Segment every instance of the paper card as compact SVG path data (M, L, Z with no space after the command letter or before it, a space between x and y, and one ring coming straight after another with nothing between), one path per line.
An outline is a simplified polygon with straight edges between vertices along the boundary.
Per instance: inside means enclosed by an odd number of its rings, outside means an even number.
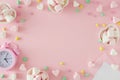
M94 77L93 80L120 80L120 72L117 70L112 69L110 65L107 63L103 63L102 67L100 68Z

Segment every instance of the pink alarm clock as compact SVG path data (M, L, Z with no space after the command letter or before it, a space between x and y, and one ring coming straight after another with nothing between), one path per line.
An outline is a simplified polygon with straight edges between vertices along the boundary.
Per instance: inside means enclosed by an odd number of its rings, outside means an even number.
M18 55L20 51L19 50L18 45L17 47L14 43L10 43L6 42L1 46L0 51L0 70L8 70L12 69L15 65L16 64Z

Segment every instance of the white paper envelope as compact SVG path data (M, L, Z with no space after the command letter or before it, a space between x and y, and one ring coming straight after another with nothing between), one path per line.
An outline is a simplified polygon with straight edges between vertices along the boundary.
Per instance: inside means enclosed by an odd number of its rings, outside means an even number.
M103 63L102 67L100 68L94 77L93 80L120 80L120 71L112 69L110 65L107 63Z

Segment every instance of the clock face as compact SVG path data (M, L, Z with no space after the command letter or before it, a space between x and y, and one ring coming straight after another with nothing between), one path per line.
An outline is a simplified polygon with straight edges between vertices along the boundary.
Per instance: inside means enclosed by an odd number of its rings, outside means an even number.
M0 67L3 68L7 68L11 66L13 62L14 57L13 59L12 53L10 53L10 52L6 50L2 50L1 52L0 50Z

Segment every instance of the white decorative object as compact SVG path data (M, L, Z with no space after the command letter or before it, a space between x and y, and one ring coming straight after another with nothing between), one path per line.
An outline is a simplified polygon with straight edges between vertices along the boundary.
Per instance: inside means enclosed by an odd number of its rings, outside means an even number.
M118 55L118 53L115 49L111 49L110 55L114 56Z
M12 26L10 28L11 31L18 32L19 31L19 27L16 25Z
M119 29L116 24L108 24L105 29L101 30L100 35L99 36L102 41L102 43L105 43L110 45L114 45L118 42L120 37L120 33Z
M97 72L92 80L120 80L120 72L116 70L113 70L109 64L107 63L103 63L103 64Z
M6 36L6 31L2 31L1 33L0 31L0 38L4 39L5 37L6 39L7 34Z
M73 80L81 80L80 75L76 72L75 71L73 78Z
M26 71L27 70L25 66L25 64L21 64L19 68L20 71Z
M114 17L113 18L113 23L115 23L120 22L120 18Z
M0 23L9 23L13 21L16 17L16 13L15 9L11 8L11 6L10 5L6 3L1 3L0 1Z
M49 76L48 75L45 71L41 71L41 70L35 67L32 68L27 71L27 80L49 80Z
M32 0L24 0L24 4L28 6L30 6L32 4Z
M103 12L103 5L98 5L98 7L96 9L97 12Z
M48 7L50 10L51 11L54 13L61 13L66 6L68 5L69 1L70 0L47 0Z
M73 7L79 7L80 4L76 1L73 2Z
M113 64L111 64L111 68L114 70L118 70L119 69L119 65Z
M110 8L117 8L118 7L118 3L116 1L112 1L110 5Z
M92 61L89 61L88 63L88 67L94 67L95 65L96 64Z
M60 70L52 70L52 74L56 77L60 74Z
M15 73L13 73L9 75L9 80L16 80L17 76L17 74Z
M37 5L37 9L39 10L43 10L44 6L43 3L41 3Z

